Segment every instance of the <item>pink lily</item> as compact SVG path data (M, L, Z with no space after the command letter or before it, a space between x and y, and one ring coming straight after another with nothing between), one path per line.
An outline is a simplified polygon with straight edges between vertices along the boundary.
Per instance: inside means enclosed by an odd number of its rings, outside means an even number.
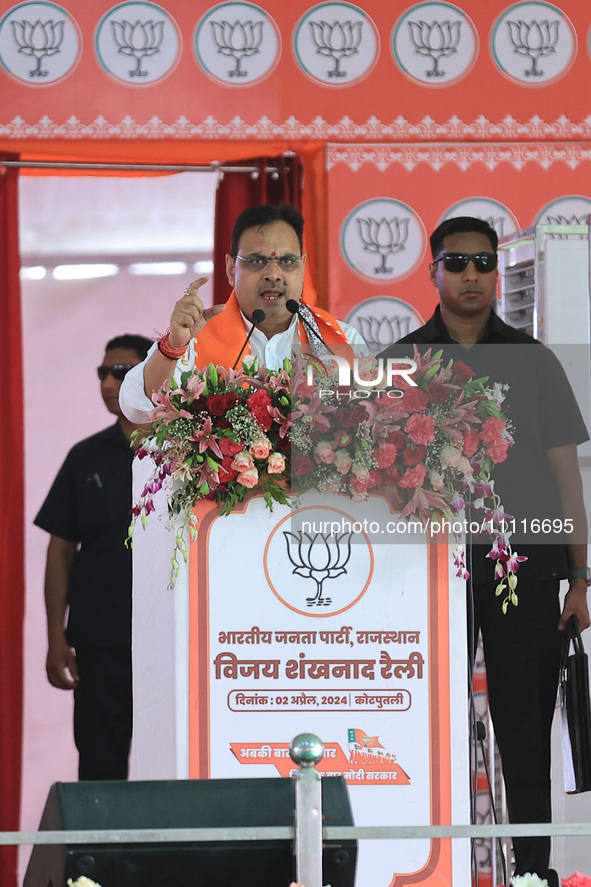
M222 460L223 454L218 444L219 436L213 433L212 418L208 416L204 421L202 427L193 433L189 440L199 441L199 452L202 453L209 449Z

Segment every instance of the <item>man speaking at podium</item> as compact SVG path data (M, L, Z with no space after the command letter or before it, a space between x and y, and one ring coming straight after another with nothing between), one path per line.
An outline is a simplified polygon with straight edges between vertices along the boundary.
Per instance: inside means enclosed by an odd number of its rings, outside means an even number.
M284 359L290 357L293 344L299 342L305 350L320 358L331 351L368 353L360 333L347 324L338 321L324 310L307 306L301 299L304 282L306 255L302 254L304 221L300 213L290 204L278 206L262 205L246 209L237 219L231 237L230 253L226 255L226 272L232 292L226 304L205 308L197 292L208 278L202 277L190 284L174 307L168 332L153 346L144 362L128 373L120 390L120 404L125 415L133 422L142 423L154 407L150 397L163 386L168 386L178 361L180 372L205 367L210 363L226 367L238 367L245 356L255 356L260 364L271 370L280 369Z

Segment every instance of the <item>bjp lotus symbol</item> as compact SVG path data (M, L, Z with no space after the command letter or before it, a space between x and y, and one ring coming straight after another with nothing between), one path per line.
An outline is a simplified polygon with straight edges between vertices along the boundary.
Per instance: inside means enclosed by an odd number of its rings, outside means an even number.
M294 567L293 574L306 578L312 579L316 585L316 592L314 596L306 598L307 607L319 606L331 606L332 598L323 596L323 584L328 579L333 579L347 573L346 567L351 555L351 542L352 532L346 532L335 536L318 533L312 535L301 531L293 532L283 531L287 546L288 557ZM334 539L333 544L329 544L329 539Z
M456 53L460 38L461 21L451 22L447 20L440 22L436 21L428 22L421 20L417 22L409 21L410 35L417 54L431 58L433 62L433 68L426 72L427 77L440 77L445 76L445 72L439 68L441 59Z
M346 21L342 23L336 21L331 24L325 21L315 22L309 21L312 33L312 40L316 47L316 52L321 55L331 57L334 61L334 69L328 72L328 77L340 78L346 76L347 72L342 70L340 66L343 59L358 54L362 36L362 21L356 22Z
M64 34L64 20L58 21L49 20L43 23L39 19L32 23L26 20L18 21L11 21L14 39L18 47L18 53L36 58L36 68L29 72L30 77L46 77L49 71L42 68L42 59L59 53Z
M235 68L229 71L229 77L242 77L247 76L248 72L240 68L244 58L248 58L260 53L260 48L263 38L263 21L254 22L249 20L244 22L237 20L233 23L224 20L220 22L211 21L214 40L218 48L218 53L233 58L235 62Z
M556 52L556 46L558 42L558 31L560 20L543 20L539 22L532 20L529 24L522 20L516 21L507 21L509 32L509 37L515 53L529 57L532 63L531 68L524 71L525 77L539 77L544 75L544 71L538 68L538 64L540 59Z
M143 22L138 20L132 23L126 20L111 22L114 40L118 47L118 52L136 60L136 69L129 71L130 77L146 77L148 72L142 69L143 59L159 53L163 38L164 21L155 22L151 20Z
M381 265L374 268L375 274L390 274L394 269L386 263L388 256L404 250L408 235L409 219L395 217L388 219L384 217L377 219L370 217L365 218L357 217L358 232L363 244L363 249L369 252L375 253L381 257Z

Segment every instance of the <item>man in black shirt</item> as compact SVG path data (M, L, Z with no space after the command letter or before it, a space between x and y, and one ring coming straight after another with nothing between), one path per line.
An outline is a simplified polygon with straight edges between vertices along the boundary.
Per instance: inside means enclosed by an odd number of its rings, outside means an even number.
M382 353L379 357L412 356L412 348L403 349L403 344L416 344L420 351L444 349L444 356L468 364L476 376L508 386L503 408L511 422L514 442L505 461L495 466L492 477L506 512L516 517L516 533L511 538L512 546L529 559L519 567L517 592L519 603L504 614L496 590L492 561L485 556L491 545L475 544L470 547L469 642L472 653L479 630L482 634L490 708L502 761L509 815L511 822L549 822L551 818L550 768L551 732L559 672L560 635L571 613L577 616L582 630L590 625L586 596L589 577L587 566L587 526L576 446L589 438L566 376L552 352L532 337L503 323L493 310L497 281L497 234L486 222L469 216L445 220L431 236L431 281L438 291L440 303L429 322ZM550 838L514 838L515 874L535 873L548 880L550 887L558 887L557 873L549 868ZM531 534L532 520L570 518L576 531L568 538L558 532L542 539ZM569 589L560 614L559 580L569 579Z
M76 444L68 454L34 523L50 533L45 578L45 599L48 631L47 676L53 687L74 691L74 736L79 755L79 780L127 779L132 727L131 614L131 553L124 545L130 520L133 452L129 442L136 427L120 413L118 390L127 371L143 360L152 342L143 336L126 334L108 341L102 365L98 369L102 396L108 411L117 416L116 424Z

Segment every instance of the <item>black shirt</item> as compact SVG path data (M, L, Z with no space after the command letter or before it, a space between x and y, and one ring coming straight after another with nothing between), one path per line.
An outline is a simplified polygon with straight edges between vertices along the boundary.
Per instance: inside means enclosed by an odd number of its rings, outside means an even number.
M569 539L564 533L536 531L542 520L559 521L563 518L558 487L546 455L547 450L570 444L578 444L588 439L588 434L566 374L553 352L531 336L504 323L492 310L482 337L477 344L468 348L453 340L443 322L439 307L426 324L383 352L380 357L403 356L412 356L412 351L403 348L404 344L431 346L443 345L445 359L460 360L471 368L477 377L488 377L490 386L495 382L508 387L502 409L509 419L515 443L509 449L506 461L495 465L492 474L505 511L516 518L515 532L511 539L512 547L529 559L519 567L519 579L566 578L567 564L564 543ZM484 581L492 577L492 562L480 556L491 547L475 546L474 581Z
M131 644L131 586L132 572L131 551L124 546L130 522L132 490L131 468L134 452L117 422L112 426L76 444L69 452L34 522L49 533L77 544L69 579L68 597L69 611L67 630L68 643L75 647L118 646Z

